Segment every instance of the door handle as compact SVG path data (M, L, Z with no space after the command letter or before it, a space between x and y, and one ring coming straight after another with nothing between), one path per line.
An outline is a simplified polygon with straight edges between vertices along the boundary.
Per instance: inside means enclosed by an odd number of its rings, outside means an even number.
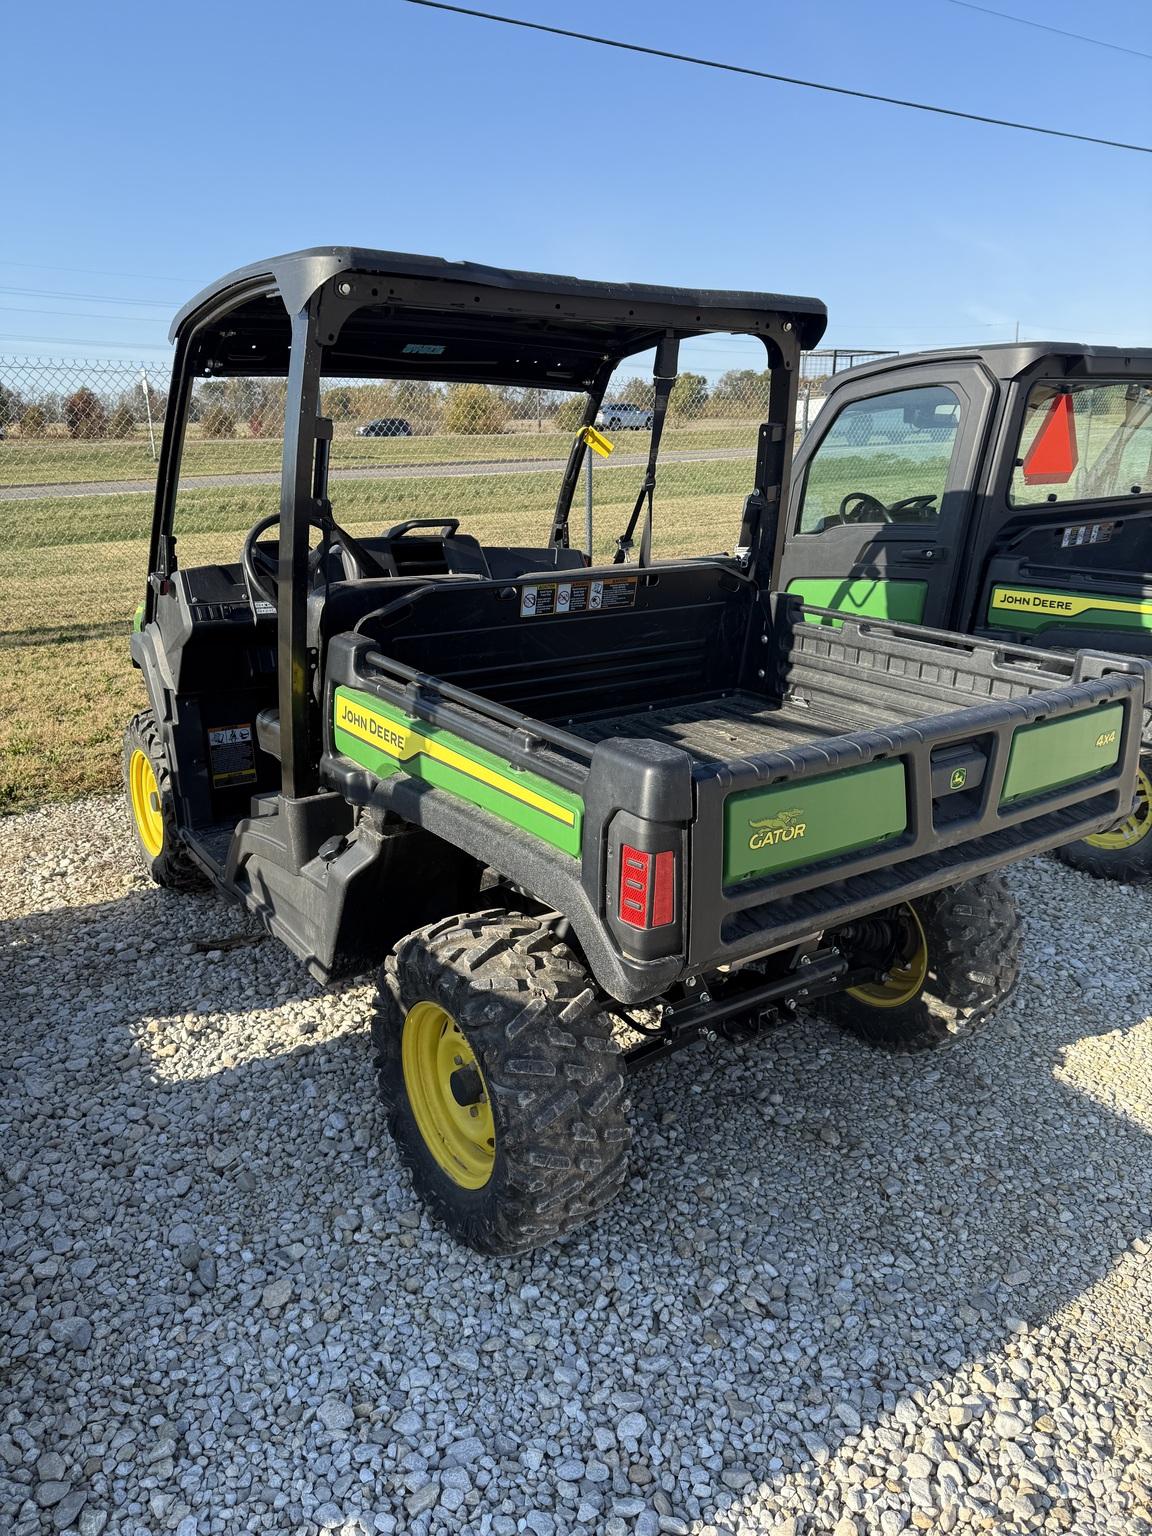
M919 549L902 551L898 557L893 555L890 563L920 565L939 564L945 561L949 552L945 547L937 546L929 546Z

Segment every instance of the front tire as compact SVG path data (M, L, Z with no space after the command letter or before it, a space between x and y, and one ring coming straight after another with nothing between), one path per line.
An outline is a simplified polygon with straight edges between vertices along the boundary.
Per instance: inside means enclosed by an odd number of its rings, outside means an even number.
M170 889L187 890L202 888L207 881L184 849L178 831L171 775L153 712L146 709L132 718L125 731L122 761L123 775L138 856L146 871L157 884Z
M1069 867L1098 878L1130 883L1142 883L1152 879L1152 755L1142 758L1137 780L1136 798L1132 813L1115 827L1055 850L1057 857Z
M601 1211L614 1198L626 1176L630 1139L623 1063L586 971L547 925L534 918L494 911L444 919L402 939L381 972L372 1036L379 1094L387 1110L389 1127L418 1194L454 1238L487 1255L515 1254L549 1243Z
M828 1000L827 1012L836 1026L870 1045L905 1055L943 1047L975 1033L1014 992L1019 972L1020 926L1015 903L1001 877L988 874L876 915L893 923L904 938L896 961L881 979L852 988Z

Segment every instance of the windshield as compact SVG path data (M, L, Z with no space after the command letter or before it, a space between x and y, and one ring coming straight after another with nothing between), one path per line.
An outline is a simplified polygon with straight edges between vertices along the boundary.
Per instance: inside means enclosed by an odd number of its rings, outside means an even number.
M809 462L797 528L799 534L817 534L844 523L930 523L938 520L961 415L959 396L948 386L934 385L889 392L849 402L838 412Z

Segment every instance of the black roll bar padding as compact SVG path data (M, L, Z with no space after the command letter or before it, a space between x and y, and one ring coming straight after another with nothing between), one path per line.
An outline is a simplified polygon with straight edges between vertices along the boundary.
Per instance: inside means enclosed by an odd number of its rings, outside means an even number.
M292 315L281 482L277 588L277 695L280 718L282 793L288 800L308 796L318 789L317 753L310 751L311 703L307 649L308 535L312 520L321 513L312 496L317 445L322 349L317 332L318 296L313 295L305 308Z

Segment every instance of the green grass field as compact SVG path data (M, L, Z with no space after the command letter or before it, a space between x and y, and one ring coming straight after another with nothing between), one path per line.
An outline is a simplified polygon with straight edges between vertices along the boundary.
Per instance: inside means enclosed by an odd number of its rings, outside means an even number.
M119 783L120 737L126 718L145 703L139 677L129 663L128 640L132 615L143 594L152 496L139 494L0 502L0 811L12 812L51 800L110 790ZM557 487L556 471L534 473L334 482L334 510L339 521L360 534L377 532L409 516L453 515L483 542L545 544ZM657 494L655 550L660 557L731 549L752 471L749 459L664 465ZM246 529L279 503L275 484L183 491L178 507L179 557L187 565L236 561ZM630 510L642 471L635 466L608 469L596 466L596 551L607 558ZM573 542L583 537L583 504L579 496L573 512Z

